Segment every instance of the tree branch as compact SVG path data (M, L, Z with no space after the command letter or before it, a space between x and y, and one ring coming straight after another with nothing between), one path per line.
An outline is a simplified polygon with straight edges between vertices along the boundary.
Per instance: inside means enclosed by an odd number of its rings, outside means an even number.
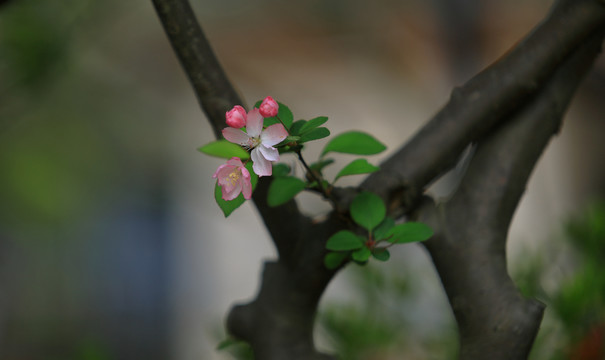
M550 15L504 57L473 78L462 87L454 90L448 103L402 148L381 165L381 171L372 174L361 186L365 189L370 190L391 201L389 208L412 208L428 185L438 177L455 165L461 153L468 145L481 139L495 126L506 119L540 90L563 59L601 26L605 23L605 5L595 0L563 0L556 3Z
M542 319L543 305L534 300L523 299L507 273L505 250L507 232L512 217L533 168L552 135L558 130L565 110L577 87L599 52L603 34L599 33L593 37L562 64L549 81L533 100L513 116L511 120L481 141L458 190L450 201L437 208L429 204L424 204L422 217L436 230L436 235L426 244L441 278L459 326L462 359L526 359Z
M518 120L513 124L528 123L535 118L556 117L555 113L541 113L550 108L542 102L566 103L542 88L564 59L605 21L605 8L595 0L564 0L559 2L549 17L507 56L454 92L450 101L406 146L384 163L380 172L369 177L362 187L376 192L395 206L403 205L406 212L412 209L426 186L455 163L460 153L469 143L479 141L481 145L471 169L454 199L444 207L445 214L437 213L434 207L424 206L421 214L437 231L435 238L427 244L438 269L460 325L463 344L463 356L471 356L485 347L496 349L515 334L532 338L542 310L535 303L521 299L507 275L504 257L504 241L507 227L530 170L543 146L502 159L501 165L481 165L500 153L489 148L501 149L498 141L510 142L508 130L502 129L503 136L494 132L495 127L516 112ZM312 338L313 321L319 299L334 273L323 266L324 246L328 236L347 226L335 213L326 222L315 224L301 214L294 201L277 208L270 208L266 202L268 179L262 178L254 192L253 199L278 249L280 260L265 264L260 292L253 302L233 308L228 318L228 329L234 335L250 342L257 357L264 360L301 359L330 359L314 350ZM224 113L233 106L242 102L225 75L186 0L152 0L172 45L217 136L224 125ZM486 198L503 205L485 208L489 202L473 197L466 187L472 185L487 189ZM357 189L334 189L337 202L346 202ZM499 296L494 289L486 286L492 281L503 281L503 295ZM482 331L504 333L502 342L489 335L483 344ZM516 163L524 156L535 157L528 168ZM488 172L486 180L472 174L482 168ZM481 316L487 316L486 324L495 328L478 328ZM519 314L530 316L529 326L518 321ZM510 310L511 323L502 323L503 314ZM472 201L476 201L476 208L460 210ZM481 141L490 131L495 133L485 143ZM509 130L527 135L529 130ZM530 100L532 105L517 113ZM496 307L494 311L486 310L490 304ZM488 190L495 182L498 190ZM523 344L513 343L516 347L525 349ZM487 260L487 271L481 270ZM499 215L496 227L492 222ZM540 122L535 129L546 126ZM462 294L468 286L469 295Z
M152 0L154 6L172 46L179 59L192 86L199 102L210 122L216 138L222 138L221 129L225 127L225 113L235 105L242 104L242 101L232 86L213 52L211 47L196 19L189 2L184 0Z
M222 138L221 131L225 126L225 113L235 105L243 103L225 74L199 24L188 1L184 0L152 0L157 13L173 48L178 57L193 88L197 98L211 125L216 138ZM269 182L268 178L261 178L253 195L254 202L275 242L279 253L287 258L292 256L295 242L292 238L292 234L296 234L298 229L309 224L309 220L300 213L294 201L277 208L269 207L266 201Z
M312 339L314 319L319 298L335 272L327 270L323 265L326 237L345 226L334 217L322 224L313 225L309 218L301 214L294 200L278 207L269 207L266 200L270 180L261 177L253 194L253 200L278 249L279 261L266 263L260 293L252 303L234 307L228 317L227 326L230 333L250 343L257 357L268 360L299 359L324 360L332 357L316 352ZM221 129L225 126L225 112L242 102L225 74L201 29L187 0L152 0L167 35L193 87L199 102L211 123L215 136L221 138Z
M325 241L328 234L332 234L344 227L342 223L334 214L328 221L303 230L301 235L307 239L306 243L298 249L294 266L283 261L265 263L260 291L255 300L247 304L234 307L229 315L227 326L230 333L251 343L257 358L265 360L280 360L284 359L301 360L327 360L335 358L315 351L313 343L313 331L318 303L326 287L336 272L328 270L323 266L323 258L325 254Z

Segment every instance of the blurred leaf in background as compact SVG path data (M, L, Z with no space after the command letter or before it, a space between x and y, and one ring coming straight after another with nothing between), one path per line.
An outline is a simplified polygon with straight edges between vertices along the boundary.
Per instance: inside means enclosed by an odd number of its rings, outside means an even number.
M355 285L351 302L330 302L323 307L319 314L320 332L327 339L329 344L344 360L383 359L407 358L422 359L454 359L457 351L457 339L452 318L437 331L424 324L418 324L414 317L422 292L419 287L424 280L423 274L415 274L412 266L399 263L395 269L379 264L370 264L361 267L351 266L347 268Z
M561 239L551 239L544 251L536 255L528 255L514 273L514 277L524 295L538 298L546 304L545 318L530 358L534 360L552 359L594 360L605 359L605 202L597 202L589 207L581 216L575 217L567 222Z

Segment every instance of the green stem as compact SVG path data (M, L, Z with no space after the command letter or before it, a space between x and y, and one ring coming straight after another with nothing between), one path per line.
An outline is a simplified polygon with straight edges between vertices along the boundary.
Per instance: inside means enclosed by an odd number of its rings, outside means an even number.
M286 130L288 134L288 136L291 136L291 134L288 128L285 124L280 118L277 114L275 117L277 118L279 122L283 125Z
M300 162L301 162L303 166L306 170L307 172L318 185L318 187L320 191L326 199L328 199L332 201L334 206L335 206L334 202L331 200L333 200L329 195L323 185L323 178L320 176L319 178L316 174L308 165L304 159L300 150L296 150L296 153Z

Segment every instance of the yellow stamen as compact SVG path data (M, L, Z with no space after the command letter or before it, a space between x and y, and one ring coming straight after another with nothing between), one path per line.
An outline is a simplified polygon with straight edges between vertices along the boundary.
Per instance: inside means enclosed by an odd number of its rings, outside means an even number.
M234 171L228 175L229 179L229 180L232 186L235 186L240 177L240 172L238 171Z

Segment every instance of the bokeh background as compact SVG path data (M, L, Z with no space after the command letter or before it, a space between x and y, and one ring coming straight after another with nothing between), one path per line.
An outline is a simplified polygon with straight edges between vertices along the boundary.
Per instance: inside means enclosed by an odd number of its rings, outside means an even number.
M252 206L247 203L225 220L213 199L213 172L222 161L201 155L195 148L213 140L212 133L149 1L85 0L48 1L10 0L0 2L0 360L87 359L228 359L247 356L245 345L216 351L217 344L226 337L222 322L231 305L254 297L263 260L276 257L268 236ZM386 153L370 159L375 164L394 151L446 102L451 90L504 53L547 13L551 1L405 0L221 1L191 0L197 14L227 72L248 105L268 95L290 106L297 119L326 115L333 134L352 129L368 131L389 146ZM547 303L548 308L532 359L602 359L605 328L605 176L604 115L605 63L601 58L575 98L561 134L552 142L535 171L511 229L508 253L510 270L523 292ZM316 337L321 349L340 351L344 359L448 359L457 351L455 326L441 285L422 247L411 245L397 248L388 264L349 267L331 284L322 302ZM302 194L299 204L312 216L323 216L329 208L314 196ZM438 197L448 196L462 166L430 189ZM307 158L316 158L324 142L304 151ZM351 177L342 184L358 184L362 177ZM342 167L348 157L337 158Z

